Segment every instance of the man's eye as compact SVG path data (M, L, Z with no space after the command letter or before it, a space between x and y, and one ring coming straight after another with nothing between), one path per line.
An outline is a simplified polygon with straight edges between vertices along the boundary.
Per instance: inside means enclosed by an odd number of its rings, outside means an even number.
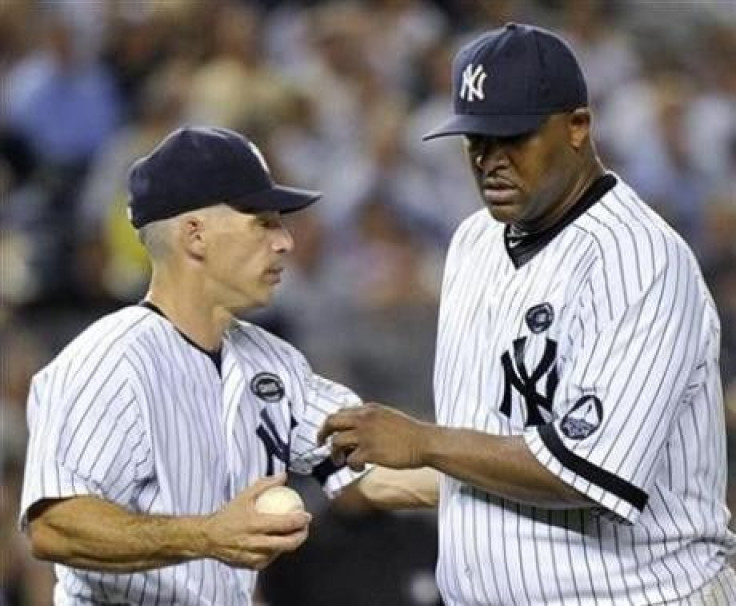
M280 224L280 219L276 216L260 216L259 219L259 224L263 227L269 229L277 228Z
M533 133L525 133L519 135L499 137L466 136L466 142L468 151L472 154L479 153L483 151L488 146L494 147L499 146L506 148L511 147L518 147L523 145L531 139Z
M484 139L481 137L466 137L466 148L468 153L472 156L476 155L483 151L484 145Z
M483 141L483 137L473 136L466 136L466 141L468 148L472 150L478 148L482 145Z
M502 143L509 146L518 146L522 145L526 142L531 138L531 133L526 133L518 135L506 137L498 140Z

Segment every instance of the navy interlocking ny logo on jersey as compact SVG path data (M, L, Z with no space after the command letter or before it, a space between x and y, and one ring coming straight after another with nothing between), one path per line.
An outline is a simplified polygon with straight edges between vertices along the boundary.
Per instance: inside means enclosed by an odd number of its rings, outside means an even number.
M266 475L273 475L276 459L280 460L287 467L290 456L290 439L291 431L297 424L293 416L290 417L290 424L289 433L284 439L280 436L276 425L265 407L260 413L261 422L256 430L256 434L262 442L267 456L267 466ZM260 372L253 377L250 383L251 392L265 402L272 403L280 402L286 393L283 382L276 374L269 372Z
M508 417L512 417L512 393L515 388L522 397L527 408L525 427L537 426L548 422L541 410L551 414L554 396L559 380L556 364L557 343L549 338L545 339L545 348L541 359L537 366L530 373L527 369L524 359L524 353L526 349L527 337L523 337L513 341L513 356L507 351L501 357L504 373L504 393L500 411ZM537 385L544 379L544 393L539 393Z
M286 466L288 466L290 455L290 440L291 432L298 424L292 415L290 418L290 424L289 433L284 440L282 439L274 422L265 408L260 413L261 422L255 433L263 443L267 457L267 463L266 476L274 475L275 462L273 460L278 459Z
M267 372L262 372L255 375L251 381L250 386L251 391L258 397L263 400L269 402L278 402L283 398L285 391L283 383L277 375Z
M569 438L575 440L581 440L587 438L597 430L601 423L603 415L603 410L601 400L597 397L590 394L579 399L575 404L565 415L560 424L560 428L563 434Z
M542 333L550 327L554 321L554 310L550 303L543 303L530 308L527 312L525 317L526 323L530 331L535 334Z

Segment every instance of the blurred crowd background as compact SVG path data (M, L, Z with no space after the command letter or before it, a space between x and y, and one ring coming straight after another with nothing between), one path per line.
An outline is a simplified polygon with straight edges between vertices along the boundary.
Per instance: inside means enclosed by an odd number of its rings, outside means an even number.
M176 126L186 123L221 125L243 131L261 146L279 180L325 192L323 202L289 219L297 246L274 306L250 318L297 344L319 372L348 384L367 399L387 402L429 419L432 415L431 378L438 293L444 252L454 227L480 204L458 139L421 143L420 136L444 117L450 108L450 62L456 49L479 32L512 20L536 23L563 33L576 49L588 78L599 152L606 164L630 183L673 224L696 251L720 310L723 327L722 363L734 478L736 451L736 2L732 0L650 1L622 0L387 0L330 2L190 0L5 0L0 3L0 362L0 606L50 604L51 567L31 560L25 540L15 528L26 440L25 407L29 378L85 326L104 313L142 298L147 278L146 260L126 219L126 173L130 163ZM436 538L433 514L365 514L333 511L312 486L296 480L317 515L309 543L298 555L281 558L262 578L259 600L272 606L439 604L433 577ZM736 482L732 482L731 505L736 508Z

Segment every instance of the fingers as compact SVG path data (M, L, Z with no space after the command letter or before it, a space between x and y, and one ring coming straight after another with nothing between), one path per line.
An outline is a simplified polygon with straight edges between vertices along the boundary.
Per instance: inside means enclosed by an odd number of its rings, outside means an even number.
M248 547L249 551L269 555L293 551L302 545L307 538L309 533L308 527L305 527L300 530L285 535L269 534L265 534L254 536L249 543Z
M328 438L336 432L354 428L354 414L358 409L357 407L353 409L346 409L329 415L317 435L317 440L320 445L324 444Z
M360 442L359 437L357 432L352 430L347 430L333 434L331 442L331 448L333 455L341 453L347 454L358 446Z
M374 403L370 403L360 406L353 406L341 410L328 416L317 435L317 440L320 445L324 444L329 437L337 432L342 432L353 429L365 424L378 410L385 407Z
M265 545L263 549L254 551L255 559L254 564L249 567L259 570L263 570L283 553L296 551L305 542L308 537L308 530L304 530L291 536L286 540L280 541L271 539L271 544Z
M346 458L346 463L351 470L357 472L361 472L365 470L367 459L362 449L358 448L352 451Z
M204 529L208 544L207 549L208 557L213 557L237 567L245 567L260 570L269 564L282 552L293 551L303 544L307 538L312 515L305 511L297 511L285 514L267 514L258 512L255 507L255 499L266 490L286 484L286 473L274 476L261 478L245 489L218 512L206 518Z
M286 536L307 529L312 519L312 515L305 511L300 511L286 514L269 514L253 513L257 517L257 521L254 525L258 531L266 535L281 535Z
M340 467L345 465L348 457L355 449L359 443L359 439L357 433L353 431L343 431L345 432L333 433L330 445L330 455L335 465Z
M300 547L308 537L311 515L305 512L296 512L282 515L260 514L253 507L229 511L232 515L225 519L221 517L212 519L209 534L212 545L211 556L234 566L261 569L266 566L281 553L293 551Z
M244 544L220 558L234 567L263 570L277 558L281 553L292 552L299 548L308 538L308 528L284 537L262 535L251 539L247 545Z

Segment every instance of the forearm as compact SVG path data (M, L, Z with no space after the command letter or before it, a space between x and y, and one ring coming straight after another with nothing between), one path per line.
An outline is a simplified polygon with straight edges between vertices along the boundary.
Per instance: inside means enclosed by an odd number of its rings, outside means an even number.
M336 500L338 506L354 509L377 509L388 510L433 508L437 506L439 489L439 473L435 469L427 468L399 470L376 466L344 489Z
M498 496L522 503L550 509L565 509L593 507L594 503L556 477L539 463L529 450L522 436L496 436L469 429L447 428L416 420L393 408L370 403L363 406L342 410L328 417L318 435L320 443L330 439L333 457L343 457L351 468L358 470L371 463L394 469L415 470L424 467L429 467Z
M92 497L77 497L71 499L55 502L44 508L30 523L30 533L34 557L78 568L123 573L150 569L208 556L207 542L204 530L207 518L203 516L177 517L141 515L133 514L114 504Z
M495 436L472 430L449 428L426 424L423 428L422 452L421 457L424 464L495 495L521 503L551 509L566 509L592 507L596 504L564 483L540 464L532 454L521 436Z

